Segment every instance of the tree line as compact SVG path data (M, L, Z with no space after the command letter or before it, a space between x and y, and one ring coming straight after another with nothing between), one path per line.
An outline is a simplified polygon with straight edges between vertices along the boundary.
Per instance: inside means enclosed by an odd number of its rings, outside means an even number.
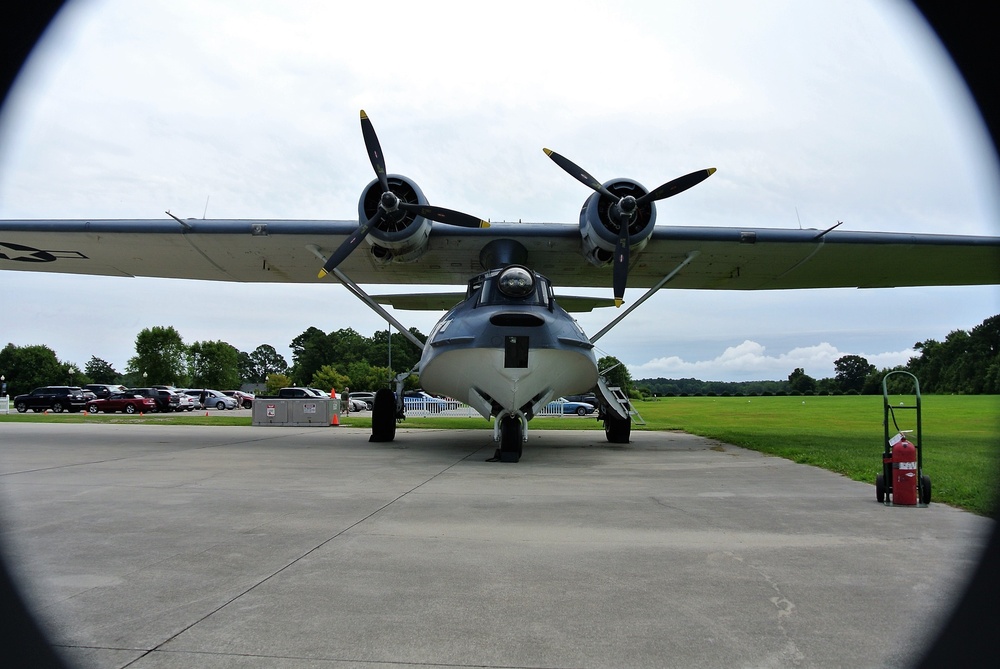
M271 344L262 344L252 351L241 351L224 341L201 341L187 344L175 327L156 326L139 331L135 343L135 355L128 360L124 370L117 370L111 363L94 356L83 366L59 360L52 348L42 344L19 346L9 343L0 351L0 369L8 395L14 396L48 384L80 386L90 383L121 384L132 388L155 385L233 390L248 385L265 386L268 392L290 385L310 386L325 389L352 387L357 390L385 387L396 374L410 370L419 359L420 353L404 335L383 330L366 337L349 328L326 333L312 326L291 341L292 365ZM424 335L414 328L409 331L423 341Z
M135 355L129 359L124 371L115 370L111 364L93 355L81 370L77 364L59 361L54 351L45 345L16 346L8 343L0 352L0 373L11 397L45 385L83 385L87 383L118 383L131 387L159 384L232 390L248 384L265 385L268 392L294 384L326 389L350 387L356 390L372 390L387 386L391 379L414 368L421 354L401 333L381 330L368 337L348 328L327 332L311 326L291 341L292 365L268 343L246 353L223 341L203 341L186 344L175 328L158 326L142 330L136 337ZM846 355L835 361L835 377L814 379L801 368L794 369L785 380L731 382L660 378L633 380L626 367L613 357L602 358L597 366L608 373L610 384L621 386L632 396L812 394L881 394L883 377L891 371L904 370L916 375L923 393L958 394L1000 394L1000 315L988 318L969 331L954 330L941 342L931 339L913 344L917 354L904 365L879 370L861 355ZM899 375L890 378L890 392L911 392L910 383ZM426 337L413 327L409 331L421 341ZM407 388L416 384L415 376L408 378Z
M931 339L915 343L913 348L918 354L910 358L907 364L890 368L878 369L862 356L847 355L835 360L835 377L816 379L811 377L801 368L794 369L785 380L734 382L706 381L690 378L681 379L649 378L635 381L633 394L641 396L722 395L768 395L789 394L810 395L849 394L881 394L885 375L893 371L907 371L918 378L921 393L952 394L1000 394L1000 315L988 318L969 331L957 330L950 332L943 342ZM886 389L891 393L913 393L912 381L900 374L889 378Z

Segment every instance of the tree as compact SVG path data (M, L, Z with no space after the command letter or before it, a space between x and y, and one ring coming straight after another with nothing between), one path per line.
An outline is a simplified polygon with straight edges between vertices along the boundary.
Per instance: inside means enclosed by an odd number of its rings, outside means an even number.
M631 396L632 384L632 380L629 372L626 366L614 356L604 356L597 361L597 366L599 371L605 378L608 385L613 387L618 386L627 396Z
M143 383L186 386L187 373L185 360L187 349L179 333L171 326L155 326L141 331L136 337L136 355L127 362L127 371L144 379Z
M803 368L796 368L788 377L789 387L790 391L801 394L814 393L817 387L817 380L809 376L805 373Z
M293 356L293 365L291 371L291 376L294 382L300 385L308 385L316 372L324 365L335 363L332 341L323 331L315 327L310 327L295 338L290 345Z
M10 342L0 352L0 373L6 377L7 389L10 396L29 392L37 387L49 385L66 383L68 366L59 362L54 351L49 347L41 345L16 346Z
M374 391L378 389L388 387L389 381L393 378L393 374L388 367L374 367L366 360L349 363L346 367L346 374L349 379L349 384L352 389L359 390L369 390Z
M864 357L856 355L846 355L834 361L835 373L835 379L841 391L860 393L864 386L866 378L872 373L876 371L876 367L868 362Z
M281 373L272 373L267 375L265 381L267 395L276 395L281 388L292 386L292 379L286 375Z
M240 384L240 378L238 370L239 362L239 351L231 345L222 341L208 341L206 342L196 342L188 348L187 363L192 385L196 387L220 389L236 389Z
M310 381L309 386L326 391L337 390L338 396L342 392L344 388L350 386L350 379L335 367L331 365L323 365L313 376Z
M93 355L84 368L84 373L90 378L93 383L112 384L117 382L121 378L121 374L115 370L110 363Z
M272 373L285 374L288 370L288 364L284 357L279 354L273 346L264 343L250 353L239 352L239 373L242 381L250 383L264 383L267 376Z

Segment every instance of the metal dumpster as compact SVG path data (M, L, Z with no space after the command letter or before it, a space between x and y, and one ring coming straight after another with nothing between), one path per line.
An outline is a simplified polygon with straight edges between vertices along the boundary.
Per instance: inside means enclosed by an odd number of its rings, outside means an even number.
M329 426L338 422L341 409L341 400L330 398L282 398L257 396L253 402L252 413L252 425L295 426Z

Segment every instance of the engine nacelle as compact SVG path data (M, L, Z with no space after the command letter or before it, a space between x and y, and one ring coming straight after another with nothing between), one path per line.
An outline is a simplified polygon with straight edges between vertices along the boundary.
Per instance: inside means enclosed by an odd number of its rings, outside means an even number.
M580 214L580 227L585 255L589 262L598 266L604 266L612 262L620 231L619 225L610 217L609 210L617 203L596 192L585 201ZM644 248L654 228L656 212L654 203L650 202L638 208L635 216L629 225L630 252L635 252ZM615 179L603 184L609 191L621 197L629 195L638 198L649 192L640 183L627 179Z
M428 243L432 222L416 213L400 211L385 217L373 227L365 239L371 246L371 254L377 262L385 264L392 262L407 262L415 260L422 254ZM390 190L403 202L411 204L427 205L428 201L416 183L404 176L390 173L387 177ZM382 192L379 182L376 178L366 186L359 200L358 210L360 222L368 220L377 212Z

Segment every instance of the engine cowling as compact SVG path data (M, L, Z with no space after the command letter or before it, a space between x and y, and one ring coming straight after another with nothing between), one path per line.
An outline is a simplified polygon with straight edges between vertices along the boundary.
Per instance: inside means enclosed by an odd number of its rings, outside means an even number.
M432 225L431 221L415 213L400 210L391 215L385 217L374 225L366 238L371 247L371 253L377 262L385 264L392 262L408 262L417 259L426 248ZM407 177L396 174L388 174L387 179L391 191L404 203L426 205L429 203L417 184ZM358 206L359 217L361 221L369 220L377 212L382 192L379 182L376 178L366 186L361 195Z
M584 202L580 215L580 227L585 257L594 265L603 266L612 262L620 231L619 225L609 215L609 210L616 202L596 192ZM656 210L653 201L639 207L629 226L630 252L638 251L645 247L655 225ZM649 192L638 182L628 179L614 179L602 185L619 198L631 195L637 199Z

